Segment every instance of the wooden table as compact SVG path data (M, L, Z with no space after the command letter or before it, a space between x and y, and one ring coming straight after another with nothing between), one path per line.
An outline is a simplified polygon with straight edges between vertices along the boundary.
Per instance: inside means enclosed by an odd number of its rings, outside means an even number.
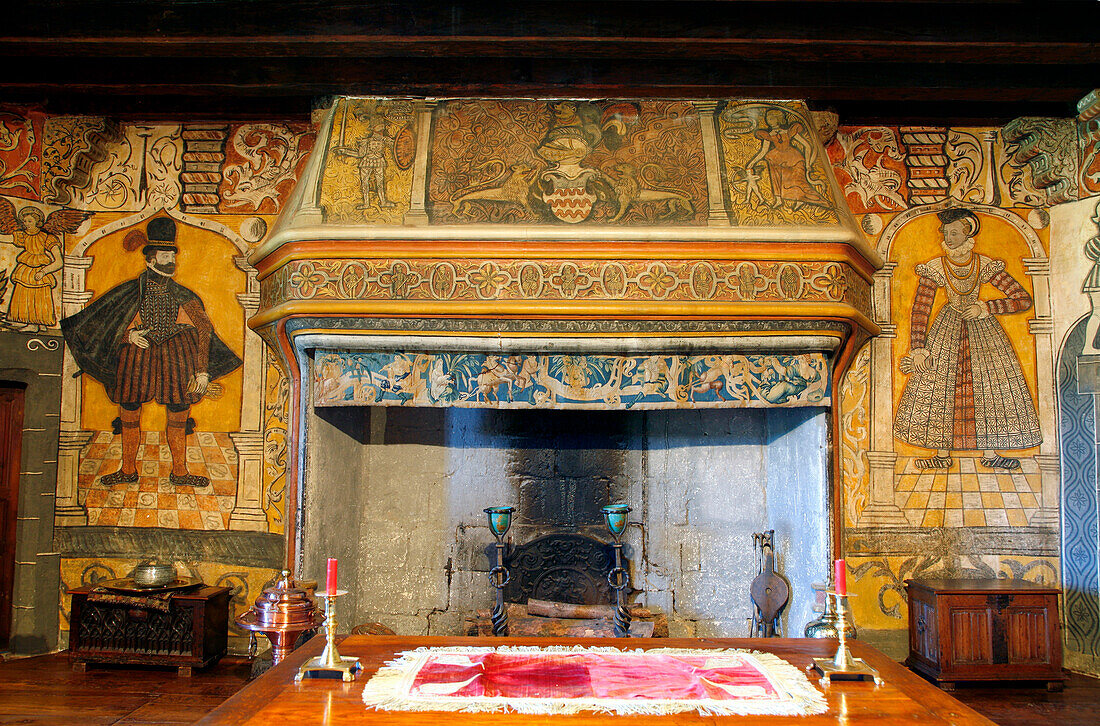
M359 657L365 671L352 683L316 679L295 684L293 677L306 658L319 654L325 639L316 637L209 714L200 724L325 724L330 723L411 724L445 724L449 726L554 724L589 725L617 720L629 726L668 726L674 724L713 724L719 722L742 724L787 723L794 725L911 723L927 726L938 724L994 726L992 722L858 640L849 642L854 655L863 658L879 670L887 683L879 688L868 682L835 683L825 691L830 710L824 715L805 717L702 717L693 712L666 716L610 716L593 713L570 716L534 716L517 714L385 712L366 709L361 700L363 687L376 670L398 652L419 647L521 645L562 645L615 646L627 648L677 647L682 648L744 648L767 650L804 669L814 657L830 657L836 649L834 640L782 639L608 639L350 636L339 644L341 655Z

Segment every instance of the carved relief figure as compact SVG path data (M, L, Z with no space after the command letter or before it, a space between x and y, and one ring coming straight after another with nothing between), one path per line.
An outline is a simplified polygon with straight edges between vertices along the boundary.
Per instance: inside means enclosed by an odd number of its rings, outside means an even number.
M85 309L60 321L65 340L80 368L105 386L109 399L120 407L116 425L121 432L122 460L120 469L99 479L104 487L138 481L137 454L141 438L140 423L142 408L153 400L167 408L166 437L172 460L169 483L179 486L203 487L209 483L207 477L188 473L186 462L186 436L195 425L189 414L191 406L212 393L211 382L241 366L241 359L219 339L198 295L173 280L176 269L176 225L171 218L157 217L148 222L147 231L132 230L122 242L127 252L141 248L147 268L137 278L120 284L90 303Z
M913 304L910 352L901 359L900 370L909 376L894 421L894 436L912 445L935 450L934 456L915 460L921 469L946 469L952 465L951 451L982 450L981 464L991 468L1016 469L1021 465L1018 459L997 454L996 449L1026 449L1041 443L1041 432L1035 407L1015 351L996 316L1027 311L1033 302L1023 286L1005 271L1005 263L973 251L981 220L970 210L955 208L938 212L944 255L915 267L920 280ZM929 328L929 320L937 292L942 288L948 298ZM979 293L986 282L1001 290L1005 297L982 300Z
M18 329L37 332L56 323L52 289L57 285L56 273L62 268L63 255L60 234L75 231L92 213L73 210L56 210L47 217L40 209L29 205L22 208L17 215L11 202L0 197L0 231L13 237L11 244L21 249L10 275L13 288L6 317L7 323Z

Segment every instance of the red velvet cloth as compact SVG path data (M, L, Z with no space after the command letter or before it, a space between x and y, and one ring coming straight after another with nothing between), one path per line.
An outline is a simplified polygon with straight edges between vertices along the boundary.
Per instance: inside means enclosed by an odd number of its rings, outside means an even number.
M729 700L775 696L776 690L768 678L749 661L735 656L675 656L642 652L608 653L578 653L525 654L489 653L460 656L430 657L416 675L409 695L445 694L457 697L645 699L696 700L700 699ZM732 693L718 686L738 688L753 687L750 692Z

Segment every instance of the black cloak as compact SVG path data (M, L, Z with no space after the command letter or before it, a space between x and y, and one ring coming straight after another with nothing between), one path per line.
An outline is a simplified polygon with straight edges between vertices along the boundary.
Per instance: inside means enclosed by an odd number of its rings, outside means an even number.
M123 283L105 293L76 314L62 319L60 325L65 341L78 365L82 370L104 385L108 391L113 390L121 349L129 325L139 314L143 288L149 272L145 272L137 278ZM211 330L206 371L212 381L231 372L242 364L241 359ZM169 294L181 306L200 299L195 293L172 280L167 279Z

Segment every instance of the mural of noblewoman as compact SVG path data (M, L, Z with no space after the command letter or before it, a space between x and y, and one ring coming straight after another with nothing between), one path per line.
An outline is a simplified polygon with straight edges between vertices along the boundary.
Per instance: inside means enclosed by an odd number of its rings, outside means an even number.
M894 436L910 444L936 451L933 456L914 460L919 469L948 469L953 463L951 451L982 450L981 464L996 469L1017 469L1020 465L1019 459L997 454L996 449L1027 449L1042 442L1036 409L1016 354L997 316L1027 311L1032 305L1031 295L1005 269L1005 262L976 253L973 248L981 226L979 218L968 209L950 208L938 213L944 255L915 266L920 280L912 307L911 350L900 360L900 371L909 375L894 421ZM929 328L935 298L942 288L947 299ZM988 282L1005 296L984 300L979 295Z
M177 251L175 222L167 217L156 217L147 224L147 231L133 230L124 237L123 246L128 253L140 248L147 268L135 279L120 284L88 304L84 310L60 321L64 337L80 369L104 385L109 399L119 406L120 414L115 423L122 440L122 460L120 470L101 477L100 484L107 486L138 481L137 453L141 435L140 424L142 407L153 401L166 407L166 437L172 460L169 480L172 485L199 487L209 484L207 477L188 473L186 462L186 436L195 428L189 409L211 391L211 382L241 366L241 359L219 339L198 295L174 281Z

